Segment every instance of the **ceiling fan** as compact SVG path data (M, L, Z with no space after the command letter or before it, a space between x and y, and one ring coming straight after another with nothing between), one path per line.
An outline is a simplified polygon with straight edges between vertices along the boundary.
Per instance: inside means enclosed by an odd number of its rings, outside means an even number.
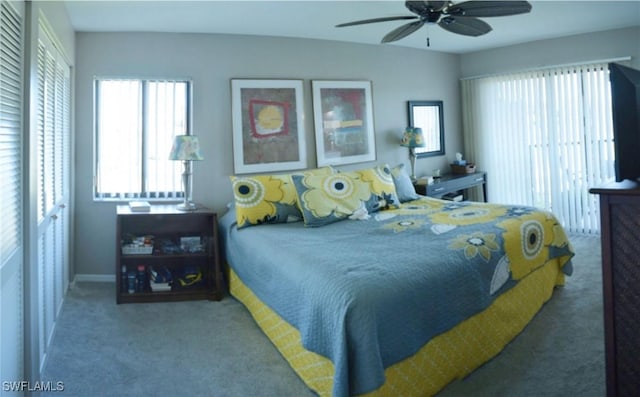
M382 43L387 43L399 40L416 31L426 24L436 24L442 28L453 33L469 36L478 36L486 34L492 30L491 26L478 18L483 17L490 17L507 16L528 13L532 7L528 1L467 1L455 4L451 1L406 1L405 5L407 9L417 15L386 17L362 20L339 24L335 27L343 27L364 24L398 20L415 20L393 30L383 37ZM427 38L428 46L430 40Z

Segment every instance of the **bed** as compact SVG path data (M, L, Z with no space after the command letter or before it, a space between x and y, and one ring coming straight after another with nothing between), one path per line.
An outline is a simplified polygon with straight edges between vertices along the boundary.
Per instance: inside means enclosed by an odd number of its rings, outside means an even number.
M284 193L276 196L264 191L259 196L263 211L265 197L274 200L270 216L246 215L239 193L251 194L246 188L249 179L254 183L257 177L232 179L236 196L235 206L219 220L228 272L230 293L246 306L258 324L305 383L320 396L381 395L426 396L435 394L453 380L462 378L496 355L525 327L571 271L572 248L562 227L551 213L529 207L470 202L451 202L412 194L401 199L398 179L390 177L390 168L385 165L365 173L340 173L338 178L331 169L315 176L303 175L269 176L259 184L263 189L274 181ZM346 183L368 184L368 192L359 193L360 199L348 205L322 197L322 203L330 202L330 220L319 224L307 221L310 195L304 195L315 186L342 186Z

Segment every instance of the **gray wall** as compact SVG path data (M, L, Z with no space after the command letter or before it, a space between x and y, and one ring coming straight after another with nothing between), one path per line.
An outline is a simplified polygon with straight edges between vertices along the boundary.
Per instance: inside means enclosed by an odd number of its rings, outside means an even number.
M75 185L76 233L75 258L76 274L113 275L115 259L115 203L92 202L93 138L92 115L92 80L94 76L191 77L194 83L193 131L201 138L206 160L194 164L194 200L221 213L232 197L228 176L233 174L230 78L268 78L303 79L307 138L308 167L315 167L315 154L310 80L315 79L364 79L372 81L377 153L377 162L408 163L408 152L396 144L406 123L406 100L444 100L446 156L417 160L417 175L428 174L435 168L446 168L456 152L462 150L461 115L458 78L525 70L535 68L632 56L632 66L640 69L640 28L636 27L540 41L456 56L448 54L389 46L361 45L300 39L225 35L78 33L76 37L76 137ZM374 163L364 163L341 167L345 169L361 168Z
M445 168L462 146L459 87L459 57L455 55L381 45L360 45L301 39L224 35L144 33L78 33L76 37L76 126L75 199L76 221L75 274L113 275L115 266L115 203L96 202L92 201L93 143L92 81L95 76L128 77L190 77L193 81L193 131L201 140L205 161L194 163L194 200L222 213L233 197L228 176L233 173L230 78L275 78L304 80L305 127L307 134L308 168L316 167L310 80L315 79L335 79L370 80L372 84L377 161L340 167L344 169L357 169L381 162L409 164L408 150L399 146L401 133L407 123L406 100L443 100L447 155L417 160L417 175L427 174L436 168Z
M585 62L605 60L632 56L632 67L640 69L640 27L635 27L571 36L563 38L539 41L461 55L461 77L472 77L488 75L499 73L514 72L530 69Z

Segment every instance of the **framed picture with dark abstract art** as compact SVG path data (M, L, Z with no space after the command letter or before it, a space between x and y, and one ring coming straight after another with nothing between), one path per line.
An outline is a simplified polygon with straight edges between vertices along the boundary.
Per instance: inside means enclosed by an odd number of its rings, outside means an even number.
M373 121L373 108L370 81L329 81L313 80L312 84L317 160L317 166L336 165L372 161L376 159L375 139Z

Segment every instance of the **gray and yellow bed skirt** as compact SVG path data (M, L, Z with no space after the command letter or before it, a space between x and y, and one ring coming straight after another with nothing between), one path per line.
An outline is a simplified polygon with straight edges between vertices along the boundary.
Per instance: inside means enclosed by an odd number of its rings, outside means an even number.
M564 275L557 260L551 260L524 278L515 286L501 295L485 310L469 318L448 331L433 338L412 356L385 369L386 382L381 387L364 395L367 396L432 396L454 380L463 378L496 355L523 330L553 293L554 287L564 284ZM321 396L332 396L334 365L329 359L304 348L299 331L284 320L260 300L240 279L233 270L229 268L229 285L231 294L245 305L259 326L272 342L307 386Z

